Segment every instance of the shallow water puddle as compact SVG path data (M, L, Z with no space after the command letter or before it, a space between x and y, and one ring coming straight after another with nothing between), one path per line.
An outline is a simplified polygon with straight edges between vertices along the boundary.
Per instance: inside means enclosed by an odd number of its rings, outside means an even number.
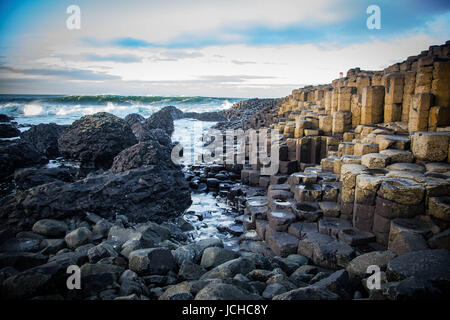
M227 229L236 230L240 227L236 225L235 218L237 217L237 213L233 211L233 209L224 203L218 202L212 193L192 193L191 195L193 203L184 216L184 219L192 224L196 229L188 233L191 233L194 240L199 240L214 237L216 237L222 240L225 248L236 250L239 248L238 241L238 236L230 233Z
M214 237L216 237L222 240L226 248L235 250L239 249L238 236L242 231L242 224L236 224L235 218L239 215L219 197L215 197L213 193L196 193L192 192L191 195L193 203L184 216L184 219L191 223L196 229L190 232L194 240L199 240ZM182 119L174 121L174 132L172 136L172 140L181 142L182 144L186 143L194 149L200 151L202 145L201 136L201 132L205 132L217 122L207 122L190 119ZM200 130L193 130L194 127L202 129Z

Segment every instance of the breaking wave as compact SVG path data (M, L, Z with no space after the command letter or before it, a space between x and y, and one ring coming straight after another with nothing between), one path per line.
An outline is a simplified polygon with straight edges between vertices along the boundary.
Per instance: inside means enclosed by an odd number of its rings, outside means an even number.
M76 120L82 116L92 114L99 112L108 112L120 117L124 117L131 113L138 113L147 117L165 106L172 105L186 112L207 112L224 110L229 108L235 103L243 99L236 98L208 97L175 97L153 96L129 96L107 95L85 96L66 96L44 95L0 95L0 113L6 114L15 117L17 122L27 124L47 123L54 122L60 124L69 124Z

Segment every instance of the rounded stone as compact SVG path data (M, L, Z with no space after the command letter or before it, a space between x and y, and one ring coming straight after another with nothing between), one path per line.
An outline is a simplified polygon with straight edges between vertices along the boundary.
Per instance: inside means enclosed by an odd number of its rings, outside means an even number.
M234 251L218 247L209 247L204 250L201 260L200 264L204 267L207 268L213 268L227 261L235 259L238 257L238 254Z
M51 237L57 237L64 236L66 233L68 228L66 223L65 223L61 221L50 219L43 219L38 221L34 224L32 228L33 232L46 236Z
M88 229L85 227L81 227L71 232L65 236L65 240L67 244L68 248L75 249L81 246L90 242L92 238L92 232Z

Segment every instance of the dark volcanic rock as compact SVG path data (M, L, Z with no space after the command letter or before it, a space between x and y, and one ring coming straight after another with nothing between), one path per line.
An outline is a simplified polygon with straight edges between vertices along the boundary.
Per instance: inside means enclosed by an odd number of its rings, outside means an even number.
M82 290L86 295L95 294L103 290L112 289L120 276L120 274L124 272L124 268L119 266L108 264L94 264L86 263L81 268L81 276Z
M373 300L415 300L424 299L428 300L435 299L445 299L445 295L439 290L432 286L431 282L426 280L420 279L414 277L410 277L401 281L384 283L382 284L380 289L372 289L370 292L369 298Z
M150 129L146 129L144 125L144 123L139 122L135 122L132 126L131 124L131 129L133 133L138 141L144 141L148 139L149 139L149 131L151 131Z
M289 291L285 293L275 296L272 300L338 300L339 296L327 289L322 287L308 286L310 287L305 287Z
M85 227L81 227L81 228L76 229L71 232L65 236L65 240L67 245L70 249L75 249L91 242L92 238L92 233L89 229Z
M219 266L219 265L228 261L231 260L238 258L238 254L234 251L231 250L218 247L210 247L204 250L201 261L201 265L206 268L213 268Z
M0 268L7 267L7 266L15 268L17 270L21 271L43 264L47 261L47 256L43 255L39 253L23 252L7 252L3 253L0 253Z
M129 269L139 274L156 274L163 275L175 268L176 264L172 254L169 249L161 248L151 248L149 249L142 249L131 252L129 258Z
M100 244L88 250L87 254L89 259L90 263L96 263L100 260L104 258L111 257L117 257L118 255L117 251L115 250L113 246L107 243L100 243Z
M237 274L246 274L255 269L255 263L251 259L245 258L239 257L241 258L233 259L221 264L204 274L201 278L201 280L207 279L220 278L229 278L233 277Z
M181 280L196 280L200 278L206 271L204 268L192 262L185 260L180 267L179 273L178 274L178 278Z
M147 129L144 123L137 122L131 126L134 135L135 135L137 140L140 141L146 142L150 140L158 141L161 145L170 145L172 141L171 140L170 136L168 135L164 129Z
M199 291L195 297L195 300L257 300L262 298L254 294L251 294L235 285L216 282L212 282Z
M26 168L18 170L14 173L14 179L16 184L18 188L23 190L44 184L52 182L59 181L72 182L74 179L71 174L69 168Z
M126 215L131 222L145 222L150 220L159 222L178 215L190 206L191 200L188 185L181 170L164 170L156 166L150 166L115 174L103 174L89 177L72 183L54 182L29 189L18 193L13 197L8 197L0 200L0 206L4 208L0 213L0 223L19 230L30 227L38 220L44 218L57 218L76 215L84 215L87 211L106 218L119 213Z
M0 138L9 138L16 137L20 135L20 130L17 129L13 124L9 123L0 123Z
M27 270L7 278L4 282L2 287L2 297L9 299L25 299L41 295L44 295L54 293L59 288L63 288L63 290L67 290L65 288L67 276L65 266L55 263L48 263Z
M183 118L188 118L195 119L201 121L211 121L218 122L225 121L227 120L223 113L224 112L218 111L220 112L205 112L201 113L193 112L186 112L183 114Z
M397 257L388 262L386 274L389 281L398 281L410 277L414 277L421 280L426 280L431 282L437 287L450 291L450 271L449 267L450 263L450 252L445 249L437 249L433 250L414 251Z
M172 146L172 142L170 136L162 129L154 129L147 131L147 133L148 137L145 137L149 140L153 140L156 141L160 144L164 146Z
M172 134L174 130L174 125L173 121L179 119L183 118L183 112L175 107L173 106L168 106L155 113L150 117L145 120L144 125L145 129L161 129L165 130L168 135Z
M44 236L53 237L65 236L68 229L67 224L62 221L55 220L49 219L43 219L38 221L34 224L32 229L34 232Z
M10 122L10 121L14 119L4 114L0 114L0 122Z
M220 129L234 129L241 128L245 130L252 128L258 128L264 126L264 121L269 120L264 118L270 114L270 110L276 107L281 101L280 99L249 99L234 104L230 109L223 111L223 116L228 120L219 123L214 127Z
M82 166L101 168L109 168L113 161L114 157L124 149L138 143L131 129L124 120L108 113L101 112L93 115L85 116L73 123L60 137L58 141L59 150L65 157L82 161Z
M48 159L44 157L30 144L20 140L15 141L6 141L0 142L0 179L4 178L12 174L16 169L21 168L47 163Z
M343 270L336 271L328 277L325 278L315 283L314 282L314 286L320 288L325 288L338 295L344 299L351 299L351 288L349 278L347 271Z
M0 229L0 244L1 244L6 241L10 238L14 237L14 233L10 230L9 229L4 227L5 226L1 226Z
M176 249L172 251L172 252L177 263L180 265L186 260L196 263L200 260L205 250L210 247L223 247L223 244L221 240L216 238L210 238L206 239L200 240L199 241L187 244L187 245L180 246Z
M171 161L171 150L168 146L164 146L153 140L149 140L148 142L140 142L122 151L115 157L111 169L115 173L150 165L158 165L162 168L175 168L175 164Z
M41 124L33 126L28 130L20 134L22 140L26 141L33 145L38 151L50 158L54 158L59 156L58 145L58 140L62 133L66 130L68 126L64 126L58 125L54 123L48 124Z
M39 251L40 247L40 240L33 239L19 238L12 238L4 242L0 247L0 252L35 252Z
M138 122L140 122L140 123L145 121L145 119L142 115L135 113L131 113L133 114L128 114L124 119L127 124L131 127L134 124Z

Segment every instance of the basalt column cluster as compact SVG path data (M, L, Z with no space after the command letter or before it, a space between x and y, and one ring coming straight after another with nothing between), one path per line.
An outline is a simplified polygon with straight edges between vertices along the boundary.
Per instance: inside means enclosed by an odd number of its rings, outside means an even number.
M272 119L269 129L281 131L283 138L279 153L280 164L278 173L270 176L261 175L261 165L244 166L241 172L242 183L267 189L267 196L249 200L246 210L248 217L247 229L256 229L259 235L276 254L284 257L296 253L306 256L318 265L333 269L346 268L353 259L366 252L387 250L399 256L420 250L449 249L450 199L450 42L440 46L433 46L418 55L379 71L364 71L357 68L349 70L346 77L334 80L330 85L310 86L295 90L269 115L255 115L256 118Z

